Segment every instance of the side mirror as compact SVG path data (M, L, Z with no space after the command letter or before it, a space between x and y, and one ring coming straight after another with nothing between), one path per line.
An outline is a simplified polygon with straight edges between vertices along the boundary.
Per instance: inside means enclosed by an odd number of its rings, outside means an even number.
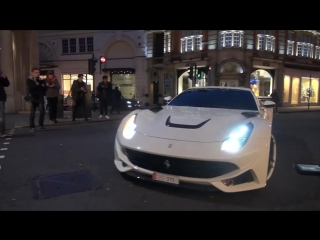
M164 100L168 102L171 101L172 97L170 96L166 96L168 97L164 97Z
M276 106L275 102L267 100L263 103L263 107L268 108L272 108Z
M320 166L317 164L300 164L294 163L294 167L297 173L299 173L301 175L318 176L320 176Z

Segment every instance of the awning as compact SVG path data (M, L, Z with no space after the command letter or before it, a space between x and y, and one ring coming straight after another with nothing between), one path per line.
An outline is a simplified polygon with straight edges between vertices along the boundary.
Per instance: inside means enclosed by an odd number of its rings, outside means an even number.
M292 63L284 63L284 67L289 68L299 69L303 70L314 71L320 71L320 66L305 65Z
M59 66L55 65L42 63L38 64L40 65L40 69L47 68L55 68Z
M131 68L103 68L102 71L105 72L110 72L112 74L133 74L135 73L135 69Z

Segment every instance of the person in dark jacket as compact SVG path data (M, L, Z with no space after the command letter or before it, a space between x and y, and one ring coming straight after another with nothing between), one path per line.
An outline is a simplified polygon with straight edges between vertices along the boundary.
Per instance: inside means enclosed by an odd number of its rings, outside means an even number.
M39 77L40 73L40 69L35 67L31 69L31 74L27 80L27 88L31 97L31 102L30 123L30 131L33 132L35 131L35 124L34 122L35 118L35 114L37 107L39 110L40 114L39 118L39 122L40 130L44 130L44 124L45 106L45 102L44 98L46 94L46 82Z
M48 104L49 110L49 116L50 122L58 123L57 119L57 117L58 97L60 88L60 85L58 80L55 75L54 77L54 73L51 69L47 72L47 76L45 80L46 82L47 91L46 92L46 96Z
M275 110L274 108L275 113L278 113L278 109L279 99L280 101L279 96L276 89L274 89L270 96L271 96L273 102L275 102Z
M83 82L83 74L78 74L78 79L73 81L72 87L71 88L73 103L73 114L72 121L75 121L76 117L77 110L80 109L82 110L84 115L85 121L89 121L88 120L86 109L86 95L85 95L87 92L86 88L86 84L87 83Z
M121 100L122 94L118 87L115 87L113 95L113 103L112 108L110 112L112 114L113 111L116 110L117 110L117 113L120 114L120 110Z
M9 87L10 83L6 75L6 74L1 71L0 72L0 124L1 130L0 136L2 137L6 137L5 130L5 104L7 99L7 95L5 89L3 88L8 87Z
M103 114L105 114L105 118L109 118L108 113L108 107L112 100L112 85L108 80L108 76L103 76L103 81L98 84L97 91L97 95L99 99L100 109L100 114L99 118L103 118Z

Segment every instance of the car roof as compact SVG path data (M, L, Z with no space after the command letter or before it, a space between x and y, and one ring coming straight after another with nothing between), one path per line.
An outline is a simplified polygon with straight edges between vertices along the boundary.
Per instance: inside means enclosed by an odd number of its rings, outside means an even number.
M235 89L237 90L252 91L251 88L245 87L236 87L220 86L206 86L202 87L193 87L188 89L230 89L234 90Z

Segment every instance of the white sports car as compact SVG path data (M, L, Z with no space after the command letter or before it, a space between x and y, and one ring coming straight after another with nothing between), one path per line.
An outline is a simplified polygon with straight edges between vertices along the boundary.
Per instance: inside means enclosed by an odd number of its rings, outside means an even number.
M132 112L123 119L117 131L115 142L115 166L124 176L130 175L138 178L180 186L206 188L218 190L225 192L237 192L263 188L273 172L276 159L276 143L272 133L273 110L275 103L271 101L260 102L249 88L221 87L199 87L186 90L174 98L165 106L160 107L158 111L144 110L137 110Z

